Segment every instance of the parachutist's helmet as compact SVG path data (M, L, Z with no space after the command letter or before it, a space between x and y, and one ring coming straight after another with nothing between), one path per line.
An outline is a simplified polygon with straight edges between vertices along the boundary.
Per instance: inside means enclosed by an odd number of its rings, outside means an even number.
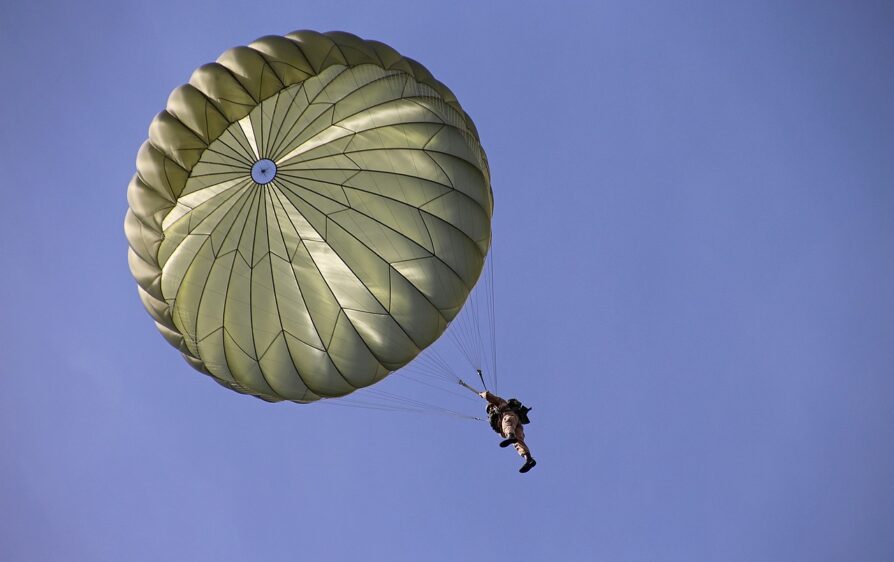
M486 411L489 415L490 414L496 413L498 409L497 406L491 403L487 403L489 404L486 407Z

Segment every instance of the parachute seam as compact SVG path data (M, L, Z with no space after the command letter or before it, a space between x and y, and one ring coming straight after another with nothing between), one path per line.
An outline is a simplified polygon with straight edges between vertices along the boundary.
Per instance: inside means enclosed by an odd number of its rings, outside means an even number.
M329 123L323 130L332 124L331 114L334 114L334 103L327 102L323 101L319 102L309 102L295 121L293 122L274 148L271 156L274 161L279 161L288 147L298 139L302 133L326 116L327 113L330 114ZM307 113L311 107L325 108L312 118L296 132L295 129Z
M327 54L326 58L323 59L323 64L327 60L332 52L332 50L336 50L343 60L345 65L349 64L349 59L342 50L340 45L333 39L327 35L323 34L325 36L332 42L332 48Z
M326 107L326 109L317 115L302 128L296 132L292 130L298 124L297 120L286 134L291 136L287 139L284 137L273 160L282 160L284 154L292 144L296 142L305 132L313 127L319 122L325 123L320 132L327 130L333 126L333 122L335 103L325 102L315 102L307 106L310 107L313 105ZM296 146L299 146L308 140L306 140ZM315 136L320 133L314 133ZM328 123L326 121L328 115Z
M426 147L442 129L449 128L455 130L462 135L467 132L456 126L445 121L431 110L409 98L394 98L377 104L366 107L337 121L333 120L330 126L339 128L348 131L354 135L358 135L364 133L392 127L400 127L406 125L423 125L440 126L439 130L429 138L423 146L418 148L396 147L388 147L368 149L359 149L351 152L359 152L381 150L417 150L434 153L444 154L465 162L483 174L482 170L478 166L479 162L473 162L451 153L438 150L428 149ZM437 118L438 122L424 121L408 121L384 124L357 130L342 125L345 121L363 112L400 101L407 101L424 109ZM343 136L316 146L312 150L328 145L344 138ZM307 142L321 135L327 129L322 129L303 142ZM327 111L334 108L341 100L331 104ZM323 157L301 160L301 162L312 161ZM311 124L321 117L322 113L309 124Z
M289 221L289 223L295 231L298 236L299 241L296 247L296 251L293 255L291 259L289 259L290 267L292 270L296 285L298 288L302 298L305 308L308 312L308 316L310 317L312 325L323 347L323 351L326 351L328 355L328 349L329 345L327 343L323 338L317 326L312 313L311 312L306 299L304 295L304 291L301 289L301 285L294 270L291 266L293 263L294 257L297 253L298 250L303 244L306 252L307 249L303 239L298 232L297 228L292 221L286 210L286 217ZM279 189L277 185L275 194L279 202L281 207L285 210L285 206L280 198ZM279 225L281 224L278 217L276 217L277 223ZM283 245L286 246L285 241L283 236ZM334 294L332 294L333 300L336 300ZM279 230L282 236L282 229ZM327 289L331 290L327 284ZM327 341L331 342L331 338ZM313 228L313 225L310 226ZM309 256L309 250L308 253Z
M346 229L335 223L345 232L361 245L366 248L382 262L388 266L389 272L389 302L391 299L391 282L390 273L392 270L405 280L415 290L425 299L445 322L447 321L440 309L417 287L399 271L392 267L394 265L381 258L377 253ZM400 322L390 314L391 306L385 307L383 303L370 291L370 293L379 303L385 310L390 311L388 315L392 317L397 325L401 330L420 352L423 350L416 343ZM346 265L359 280L360 278L351 266L343 259L342 260ZM327 221L331 219L327 215ZM332 249L338 254L338 252L333 248ZM426 259L424 258L413 258L416 259ZM404 261L413 261L411 260L401 260Z
M285 335L286 331L282 321L282 315L276 290L276 278L273 271L272 260L268 259L270 268L272 291L273 299L275 303L277 311L277 317L281 328L280 332L294 370L305 389L302 395L302 399L310 388L302 375L300 370L296 364L287 340ZM265 203L265 220L268 250L270 247L270 237L269 220ZM272 348L279 336L279 335L273 339L263 355L259 357L258 365L264 373L260 362L263 357ZM274 213L274 218L282 236L280 224L275 212ZM273 201L271 197L271 206L273 205ZM319 394L315 390L313 394ZM285 242L283 237L283 243L285 247ZM269 190L264 189L265 193Z
M376 353L372 349L366 341L360 334L360 332L351 320L351 317L345 313L345 308L339 301L338 306L341 311L341 316L343 316L348 324L357 336L357 337L363 344L366 349L379 365L381 367L390 373L392 370L385 366L382 361ZM332 292L332 288L329 284L329 282L323 274L323 273L317 265L317 262L313 258L312 254L310 258L319 273L327 287L329 287L329 291ZM401 330L410 342L418 349L416 343L404 329L397 320L394 320L395 325ZM348 269L352 270L351 271L358 280L360 277L348 263L343 259L341 257L335 249L329 246L335 254L339 256L339 257ZM367 288L367 292L379 303L380 307L382 304L379 300L374 293ZM338 319L336 319L336 326L338 323ZM335 334L335 330L333 328L333 335ZM326 217L327 222L330 217ZM330 243L326 242L327 246ZM332 294L335 295L334 291ZM394 319L393 315L391 318ZM422 352L421 348L419 351ZM338 299L335 301L338 302ZM338 368L336 365L336 369Z
M282 174L290 179L301 180L311 180L319 183L323 183L342 188L342 190L347 200L347 194L344 190L346 187L351 189L408 205L414 208L420 208L456 190L443 184L422 178L415 178L422 181L440 186L446 188L448 191L435 196L417 206L405 202L390 196L355 185L344 185L358 175L365 172L374 173L379 173L387 175L400 175L403 177L414 177L402 174L393 174L390 172L382 172L362 169L355 171L341 183L337 183L325 180L298 175L286 171ZM339 203L339 201L318 193L307 187L303 188Z
M169 173L168 162L183 170L188 178L189 172L179 166L176 162L172 160L162 151L149 140L147 142L151 148L159 154L162 160L161 163L162 174L164 178L165 187L167 190L173 197L175 201L179 199L182 192L182 185L178 193L175 193ZM150 182L144 182L148 184Z
M154 265L157 270L158 266L157 251L153 252L146 240L142 230L145 229L156 236L157 241L163 240L163 233L159 224L159 228L153 228L151 224L147 224L145 218L140 216L131 209L131 213L142 231L136 236L138 236L137 242L142 245L145 252L145 257L135 245L136 242L132 240L128 236L128 245L139 256L150 265ZM169 212L174 206L163 209L165 213Z
M334 336L335 331L337 327L339 317L345 313L339 304L339 310L336 316L335 322L333 322L333 325L328 337L327 343L325 344L327 347L326 351L328 356L328 348L331 347L331 343ZM337 304L337 302L333 294L333 299ZM373 356L377 363L378 363L378 359ZM331 291L327 284L327 290ZM325 278L324 283L325 285ZM359 339L359 333L358 336ZM331 356L330 359L331 361ZM333 363L334 365L334 360ZM336 368L338 371L337 367Z
M340 318L340 317L344 316L346 320L357 337L363 344L366 348L370 355L381 368L388 370L381 362L377 356L368 345L359 333L356 328L344 312L344 308L335 295L327 279L317 265L316 262L304 243L303 238L300 245L304 245L311 263L312 263L330 294L333 300L339 308L339 312L333 325L331 333L329 334L328 343L324 343L325 350L333 367L342 379L350 386L356 390L364 386L358 386L349 380L331 357L328 350L331 348L331 343ZM322 341L324 341L315 323L314 324L314 328ZM367 290L374 299L377 300L374 294L367 288ZM309 314L313 323L313 316L308 308ZM340 255L339 257L344 262ZM349 269L351 268L345 264ZM326 242L326 243L328 247L328 242ZM339 254L335 252L337 256ZM324 242L325 238L323 238ZM330 245L330 249L332 249ZM355 277L356 273L354 273ZM296 282L297 284L297 277Z
M357 131L338 125L348 119L364 112L396 101L407 100L422 108L433 115L439 120L441 124L446 124L441 117L423 105L419 104L408 98L404 98L402 93L397 97L386 100L372 105L366 106L352 113L340 117L338 121L335 120L335 106L342 102L350 96L368 87L393 78L401 74L408 76L407 74L399 70L395 71L379 66L380 69L387 74L363 84L358 88L332 102L317 102L320 103L329 103L333 113L332 120L329 127L336 126L356 134ZM329 81L314 98L314 101L321 94L328 89L331 84L346 72L364 66L378 66L370 63L350 67L346 67ZM303 142L307 142L323 133L327 129L322 129ZM287 133L291 133L291 129L297 124L297 120ZM318 146L324 146L335 141L331 141ZM309 125L314 123L322 114L316 118ZM276 157L282 156L278 151ZM309 101L308 105L316 102ZM372 130L380 127L363 130ZM339 140L344 137L340 137L334 140ZM282 147L277 147L278 150Z
M234 122L223 132L221 136L229 134L245 152L251 162L255 162L257 158L251 145L250 139L242 128L240 122L248 116L250 122L250 112L241 119ZM243 144L242 138L248 145ZM232 125L240 125L235 127Z
M193 179L225 175L245 176L251 167L241 163L239 165L222 162L213 162L203 161L196 164L205 164L211 166L218 166L226 168L233 168L232 170L218 171L212 171L191 175L190 178Z
M223 162L209 161L201 158L189 172L189 176L193 177L192 173L196 166L202 163L209 165L229 166L243 170L250 167L254 159L249 151L229 129L231 124L208 146L210 151L224 159L237 162L234 164L230 164ZM218 142L233 152L230 154L210 148ZM227 142L228 136L236 142L236 148Z
M191 87L203 97L204 105L203 109L204 117L204 128L205 138L209 139L208 142L209 146L215 139L211 138L209 111L209 107L214 109L215 112L222 117L225 122L227 120L226 116L220 113L219 111L205 94L190 84Z
M394 232L405 239L409 242L421 248L428 253L428 256L424 256L420 258L412 258L405 260L398 260L394 262L389 262L385 260L372 248L351 233L351 232L335 221L332 221L337 225L361 245L367 249L385 264L390 265L394 263L401 263L411 261L417 259L426 259L426 257L432 257L439 261L456 276L467 290L472 291L466 285L462 277L457 274L449 265L445 263L438 256L419 245L399 232L394 230L378 221L374 218L370 217L359 211L351 207L348 207L353 211L381 225L385 228ZM448 322L441 311L422 291L418 289L414 283L408 279L401 273L398 271L396 272L402 277L422 295L438 312L441 317L447 322ZM302 200L311 207L318 211L326 217L327 221L332 220L330 216L325 213L304 198L299 194L295 193L295 196ZM356 276L356 272L347 263L342 256L338 255L342 260ZM343 211L337 211L331 214L335 214ZM387 310L391 308L382 306ZM377 302L380 299L376 298ZM378 302L382 305L381 301ZM326 242L328 245L328 240Z
M250 313L249 318L251 338L257 365L262 377L267 385L274 394L278 395L278 393L268 379L260 360L254 329L254 315ZM253 293L254 279L254 267L249 264L249 310L254 311L253 303L254 301ZM258 226L258 218L260 217L261 197L258 197L258 207L255 218L255 235L257 234ZM256 240L253 236L251 250L251 261L254 262L255 246ZM264 193L262 189L255 189L262 197ZM265 207L265 218L266 216L266 204Z
M272 147L275 160L280 156L280 152L283 143L286 143L286 139L291 133L294 128L304 115L309 108L316 103L329 105L326 111L317 116L311 123L315 121L327 111L331 110L336 103L324 102L316 102L317 98L322 94L333 81L350 68L345 65L338 73L331 77L329 81L321 87L317 93L312 98L307 95L306 81L301 83L299 90L304 92L307 105L298 116L286 132L282 139L276 146ZM322 70L315 76L320 76ZM329 65L333 67L338 65Z
M247 182L244 188L244 195L246 200L242 202L242 204L232 222L229 226L221 242L221 247L217 249L214 254L216 258L229 254L231 252L221 253L220 252L226 240L232 230L235 226L239 215L245 207L252 195L251 185ZM237 245L233 252L238 251L238 241ZM212 250L215 250L214 245L212 240ZM229 281L226 286L229 287Z
M308 251L311 262L317 270L333 297L333 298L338 305L340 310L340 313L336 320L333 330L333 336L338 323L339 317L343 316L351 327L357 337L363 344L374 359L379 365L381 367L389 371L379 358L373 351L359 332L347 314L344 313L344 308L337 298L328 281L328 280L322 272L314 259L312 254ZM329 246L345 265L359 280L360 278L338 253L335 249ZM374 294L369 289L364 286L369 294L377 301L379 301ZM346 379L333 360L333 365L342 377ZM329 220L327 216L326 218L327 222Z
M260 99L263 91L265 73L264 71L267 67L266 62L262 57L258 57L262 62L263 66L261 72L259 83L258 97L260 101L258 103L246 116L251 122L251 116L255 109L259 110L260 115L259 132L256 136L256 141L258 145L258 154L261 158L265 158L264 145L264 105ZM280 88L276 90L281 92L284 86L280 81ZM265 206L265 216L266 214L266 204ZM269 242L269 234L268 236L268 244Z
M354 141L358 135L384 129L401 127L407 125L416 125L435 126L439 127L439 132L448 126L458 131L454 126L442 122L418 121L408 121L375 126L359 130L355 130L347 127L342 124L346 118L329 126L336 127L350 133L318 145L299 154L305 154L352 136L351 140L342 153L356 153L380 150L416 150L439 153L440 151L428 150L423 147L418 148L396 147L384 147L365 149L357 149L349 151L347 149ZM334 156L331 154L311 158L301 159L295 163L310 162L324 158ZM328 129L322 129L303 142L309 142L323 133ZM383 105L404 99L400 98L396 100L392 100L378 105ZM464 159L458 158L470 164L474 167L474 164ZM426 143L426 145L434 138L434 134ZM282 167L287 167L290 163L284 163ZM369 109L379 106L370 106Z
M190 210L167 228L172 228L183 220L186 219L192 220L194 212L200 209L209 203L216 200L218 196L226 194L229 195L216 206L218 207L231 199L237 196L248 187L247 182L243 179L244 185L236 184L228 190L218 193L194 207L188 207L186 204L182 205ZM194 230L206 222L213 214L213 210L210 214L202 219L196 225L188 224L188 230L187 234L192 234ZM205 189L209 189L221 184L220 183L207 186L199 190L196 190L190 193L197 193ZM234 189L236 193L227 193Z
M492 211L489 210L476 199L465 192L455 187L452 180L441 165L431 154L438 154L453 158L462 164L468 166L481 175L487 188L487 192L485 193L486 199L492 200L492 188L490 183L489 176L485 174L483 170L479 168L474 164L462 158L459 158L451 154L439 151L431 151L423 149L428 154L431 160L448 178L451 182L452 189L470 200L483 211L488 218L492 218Z
M445 152L429 150L422 148L378 148L374 149L361 149L334 155L330 154L299 161L298 163L303 164L343 155L355 164L360 172L365 171L376 172L429 181L461 193L470 199L490 217L488 210L479 202L454 186L450 177L439 163L430 156L430 154L439 154L453 158L469 166L480 174L481 170L466 160ZM368 152L385 151L396 150L419 152L428 156L430 161L445 175L450 184L445 184L439 181L399 172L363 168L350 158L349 154L354 154ZM344 171L340 168L326 168L325 167L288 169L295 164L287 164L280 169L283 174L293 173L304 170L333 170ZM489 185L485 178L485 184Z
M226 327L226 316L227 304L229 299L225 298L224 301L222 313L224 333L229 336L235 345L247 355L249 355L232 335L230 335L229 331ZM248 219L246 214L246 219L242 226L242 230L236 243L236 249L233 261L239 255L238 248L245 233L247 223ZM256 396L261 393L239 380L235 373L232 373L235 380L246 389L254 392ZM235 268L231 265L226 286L226 292L229 296L229 289L232 279L233 272ZM226 339L223 344L224 358L228 366L230 364L226 344ZM251 196L251 201L253 202L258 190L250 190ZM275 393L266 381L265 382L272 393ZM235 226L235 222L232 226Z
M271 159L277 160L283 144L296 126L304 117L307 112L314 104L308 96L306 85L303 81L297 86L296 90L289 103L289 106L293 106L300 93L303 94L306 105L297 116L284 133L282 124L278 129L277 133L271 144ZM316 100L319 93L312 99ZM282 91L277 95L282 97ZM288 109L285 114L288 115ZM316 105L323 105L322 103ZM324 110L321 114L326 112ZM318 115L314 120L319 117Z
M184 123L180 119L165 108L161 111L159 115L163 113L169 116L173 120L181 126L201 144L204 145L204 148L186 147L173 149L174 152L179 152L187 150L199 150L204 151L209 145L199 135ZM161 150L161 147L155 146L164 154L172 159L172 156ZM150 131L151 129L151 123L150 125Z
M439 219L445 222L453 228L459 231L471 241L477 245L480 241L474 239L466 232L450 223L441 217L423 208L424 207L448 195L455 193L459 194L471 202L475 203L473 199L464 194L458 190L454 190L449 192L439 195L424 203L418 207L421 212L425 214ZM475 208L481 209L480 205L475 204Z
M327 36L320 33L319 37L330 41L332 45L321 61L318 69L315 69L313 64L303 50L300 43L287 36L281 37L292 45L298 52L314 73L301 81L288 85L278 75L265 54L252 47L246 47L257 54L279 80L283 88L271 96L256 101L255 106L259 105L271 97L294 85L301 84L314 77L319 76L330 67L342 65L345 70L369 64L373 66L378 66L384 70L407 75L413 78L416 83L427 86L435 92L443 103L458 114L471 136L480 142L477 132L468 115L458 102L451 102L446 99L443 91L448 89L439 82L426 70L431 77L435 84L416 76L416 66L424 69L425 67L413 59L403 56L394 49L394 53L399 59L387 68L374 47L372 49L382 64L378 65L371 63L353 64L339 48L338 50L345 62L334 61L326 65L326 61L333 48L337 48L337 44ZM236 121L231 121L217 100L223 101L244 107L246 105L224 97L214 98L188 81L187 83L206 99L204 130L209 145L218 138L211 138L209 127L208 110L207 105L211 105L223 119L228 122L226 129ZM213 64L219 66L225 70L244 93L254 100L254 96L249 93L228 67L220 63L214 62ZM400 63L402 59L411 68L410 73L401 68L394 69L394 65ZM276 61L306 74L307 72L284 61ZM369 41L359 37L358 41L369 43ZM417 96L421 97L435 97L433 96Z
M260 100L256 100L254 95L249 91L246 88L239 79L234 71L232 70L226 65L215 60L212 64L222 67L230 76L243 92L249 96L255 103L255 104L260 103ZM223 97L217 98L237 105L246 105ZM226 53L225 51L222 55Z
M432 240L432 251L430 251L426 248L405 235L399 231L383 223L374 217L367 214L362 211L357 209L352 206L349 206L349 209L365 217L402 237L409 242L417 246L429 254L429 256L433 257L439 261L459 279L463 284L469 292L471 292L471 288L467 286L463 277L458 274L453 268L450 264L446 263L442 258L435 253L434 248L434 243ZM435 217L433 217L444 222L449 226L470 240L477 248L477 244L473 241L461 231L457 229L442 219ZM399 263L408 261L412 261L414 259L425 259L423 258L412 258L405 260L398 260L394 262L390 262L383 260L381 260L388 264L395 263ZM378 256L377 252L365 244L362 244L365 246L371 251ZM431 238L431 234L427 227L424 223L424 217L423 222L430 239ZM348 232L346 228L335 221L334 222L344 230ZM399 253L390 241L389 242L396 254ZM344 211L340 210L330 214L333 215ZM415 285L407 279L408 282L415 287ZM438 307L431 303L437 309ZM326 215L328 219L330 215ZM352 237L356 238L352 233ZM296 194L297 197L301 195Z
M329 361L333 366L338 374L345 382L349 386L355 389L359 388L350 381L344 375L338 367L332 360L328 350L329 346L325 343L320 333L310 309L311 308L307 305L307 301L304 295L304 291L301 289L301 285L293 268L289 267L292 271L296 286L298 289L304 304L305 310L307 310L308 316L311 320L311 324L320 341L324 348L322 351L326 354L329 359ZM288 342L286 342L287 348L294 367L299 377L307 388L313 392L318 395L323 396L323 394L318 391L313 389L310 385L308 385L301 373L300 369L295 364L291 349L288 346ZM310 260L314 265L326 285L331 294L333 292L326 282L325 278L316 266L316 265L311 254ZM276 221L278 226L282 223L279 222L279 217L274 214L274 217ZM300 238L299 234L299 246L304 244L304 240ZM337 326L338 317L333 324L333 334L336 324ZM279 304L278 299L274 297L277 303L277 309L279 313ZM285 328L282 325L281 318L280 314L280 322L284 332L285 332ZM291 223L291 219L288 219L293 228L295 228L293 223ZM274 193L278 201L279 199L278 194ZM285 247L285 241L283 236L283 244ZM337 302L333 293L332 295L334 300ZM302 339L296 337L300 341L304 342ZM282 233L282 229L280 227L280 233ZM308 250L308 256L310 253ZM331 336L330 338L330 344L331 342ZM280 204L282 205L281 199ZM278 190L278 186L276 189ZM297 234L297 228L296 231ZM291 266L291 260L290 263ZM271 266L272 269L272 263Z
M260 50L252 45L264 38L262 38L247 46L259 55L271 69L285 88L300 83L300 82L287 83L285 76L277 72L272 63L282 64L308 76L302 82L313 76L306 71L289 63L282 60L274 60L269 57L273 57ZM279 36L275 37L284 39L294 50L298 51L303 59L308 63L308 67L313 72L312 66L306 58L301 50L292 41L287 38Z
M210 244L210 234L196 251L185 270L185 272L190 269L206 244ZM184 286L181 278L181 282L176 291L173 297L174 305L168 304L173 312L174 307L179 297L180 292ZM190 353L188 355L204 363L201 358L197 348L196 350L196 356L192 355L193 350L184 343L184 347L188 349ZM188 324L184 318L183 313L179 308L176 315L181 322L188 327ZM186 334L178 328L178 332L181 338L183 338L184 342L187 340ZM174 323L174 316L172 313L172 321L176 328L176 323ZM205 286L202 287L202 292L204 292ZM203 235L192 235L195 236L205 236ZM196 318L196 324L197 322L197 316Z
M350 39L345 42L341 42L345 39L345 35L353 37L357 37L345 32L327 32L323 34L332 41L346 62L348 62L355 57L348 57L343 49L349 49L351 52L356 53L365 58L376 60L377 58L366 51L363 46L359 46L351 43Z
M337 126L347 120L364 112L392 103L399 101L406 100L424 109L433 115L439 120L441 124L446 124L441 117L422 105L415 102L411 98L403 97L403 88L401 93L396 97L379 102L371 105L367 105L356 111L340 117L338 121L333 120L333 126ZM401 71L394 71L380 67L384 72L389 73L379 77L364 84L333 102L332 105L334 106L342 102L350 96L362 91L368 87L374 85L387 81L402 74L408 76ZM376 129L384 126L377 126L369 129L363 131ZM341 127L356 133L358 132L346 127ZM350 67L345 71L355 69L360 67Z
M197 322L199 314L203 300L204 295L207 284L203 285L199 300L199 305L196 311L196 332L198 332ZM215 251L214 245L211 232L207 236L207 241L211 247L212 254L215 258L215 262L218 257ZM204 360L202 359L198 349L198 342L203 340L207 338L198 339L196 336L195 341L197 349L196 351L199 356L195 358L205 364ZM190 265L186 268L187 272L191 267L198 255L198 251L193 257L194 258L190 261ZM176 303L176 301L179 294L180 287L182 287L182 279L181 281L181 285L178 289L177 294L176 293L174 299ZM229 373L231 378L235 381L235 378L227 367L228 374ZM230 229L228 231L236 224L234 219L234 223L230 225ZM173 305L168 305L169 309L173 310ZM250 193L247 189L244 194ZM245 205L245 202L242 203L242 209ZM185 335L181 333L181 338ZM210 276L210 269L209 271L209 278ZM173 323L173 316L172 318L172 325ZM223 323L221 327L223 328ZM244 187L248 187L247 185ZM202 247L204 247L204 243L203 245ZM200 249L199 251L201 251L201 247ZM178 311L178 315L180 314ZM240 211L241 213L241 208ZM238 212L237 215L238 217ZM213 269L213 264L212 267ZM207 278L206 281L207 283Z
M254 157L248 149L250 147L245 147L233 133L229 130L234 124L238 124L238 120L227 126L213 143L209 144L209 149L214 143L218 142L230 149L236 156L237 161L243 162L245 166L250 167L254 161ZM236 143L238 147L234 147L225 141L228 134ZM215 151L223 157L234 159L233 156Z
M316 210L320 212L328 218L332 215L349 210L352 210L363 216L367 216L361 212L353 208L350 204L350 200L348 200L348 205L345 205L340 202L337 202L326 196L320 195L323 198L337 203L346 208L335 211L329 213L325 213L321 210L312 204L307 198L302 196L291 189L289 191L306 203L311 206ZM426 251L427 249L402 234L402 233L395 231L398 234L403 237L410 242ZM306 190L316 194L316 192L305 187L297 182L293 182L297 188ZM399 253L396 248L390 240L387 240L388 244L390 245L392 250L395 254ZM345 228L341 224L337 225L343 229ZM369 218L375 222L379 222L370 217ZM387 261L383 260L385 263L389 263ZM372 252L377 255L377 252ZM344 261L343 257L341 261Z
M281 118L277 127L275 133L271 130L271 135L269 145L269 155L272 157L275 153L281 131L282 133L283 123ZM292 106L298 96L303 90L303 83L298 85L295 89L294 95L292 95L291 99L286 105L283 117L288 116L288 108ZM274 104L272 120L276 116L279 109L280 101L284 99L283 93L289 91L290 87L276 94ZM261 105L268 102L265 100ZM306 111L306 107L302 112ZM305 94L304 98L307 99Z
M367 172L378 173L397 176L414 179L420 179L446 188L452 191L454 190L459 191L451 185L444 184L440 182L404 173L378 170L369 170L358 167L358 170L353 170L354 174L343 181L347 181L351 179L362 172ZM300 168L296 170L290 170L286 168L280 169L279 173L286 177L300 179L311 179L325 183L331 183L334 185L343 185L323 180L318 180L314 178L306 178L302 175L298 175L298 172L319 170L320 171L348 171L341 168L328 168L319 167L315 168ZM476 202L475 203L480 207L482 206Z

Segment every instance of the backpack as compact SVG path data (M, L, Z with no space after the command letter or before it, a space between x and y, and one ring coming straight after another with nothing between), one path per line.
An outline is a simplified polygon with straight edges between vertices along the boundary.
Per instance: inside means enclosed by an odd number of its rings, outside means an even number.
M508 408L515 413L519 418L519 420L522 425L526 425L530 423L528 416L528 412L533 408L524 406L520 401L515 398L508 399Z

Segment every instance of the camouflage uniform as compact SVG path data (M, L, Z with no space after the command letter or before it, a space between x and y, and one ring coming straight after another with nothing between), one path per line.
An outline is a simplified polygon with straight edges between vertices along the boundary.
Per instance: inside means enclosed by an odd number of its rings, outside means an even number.
M499 413L502 417L500 422L501 434L505 439L512 435L518 440L513 444L519 455L526 458L530 457L530 451L524 440L524 431L523 426L520 422L518 415L508 408L508 401L489 392L486 391L479 394L491 404L497 408Z

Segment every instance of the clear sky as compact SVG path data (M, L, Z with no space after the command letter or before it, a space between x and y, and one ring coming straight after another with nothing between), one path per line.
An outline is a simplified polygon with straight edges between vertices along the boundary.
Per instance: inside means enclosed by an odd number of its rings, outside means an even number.
M274 560L475 561L500 557L528 561L884 562L894 559L894 70L894 6L889 2L521 2L157 1L149 2L3 2L0 8L0 75L2 82L0 268L0 342L0 559L12 561ZM518 460L482 422L443 417L261 402L226 390L191 370L158 334L140 303L128 270L123 225L126 187L150 121L192 70L232 46L303 28L347 31L387 43L421 62L453 90L477 125L491 164L495 197L496 286L501 389L536 405L527 434L539 466L522 477Z

